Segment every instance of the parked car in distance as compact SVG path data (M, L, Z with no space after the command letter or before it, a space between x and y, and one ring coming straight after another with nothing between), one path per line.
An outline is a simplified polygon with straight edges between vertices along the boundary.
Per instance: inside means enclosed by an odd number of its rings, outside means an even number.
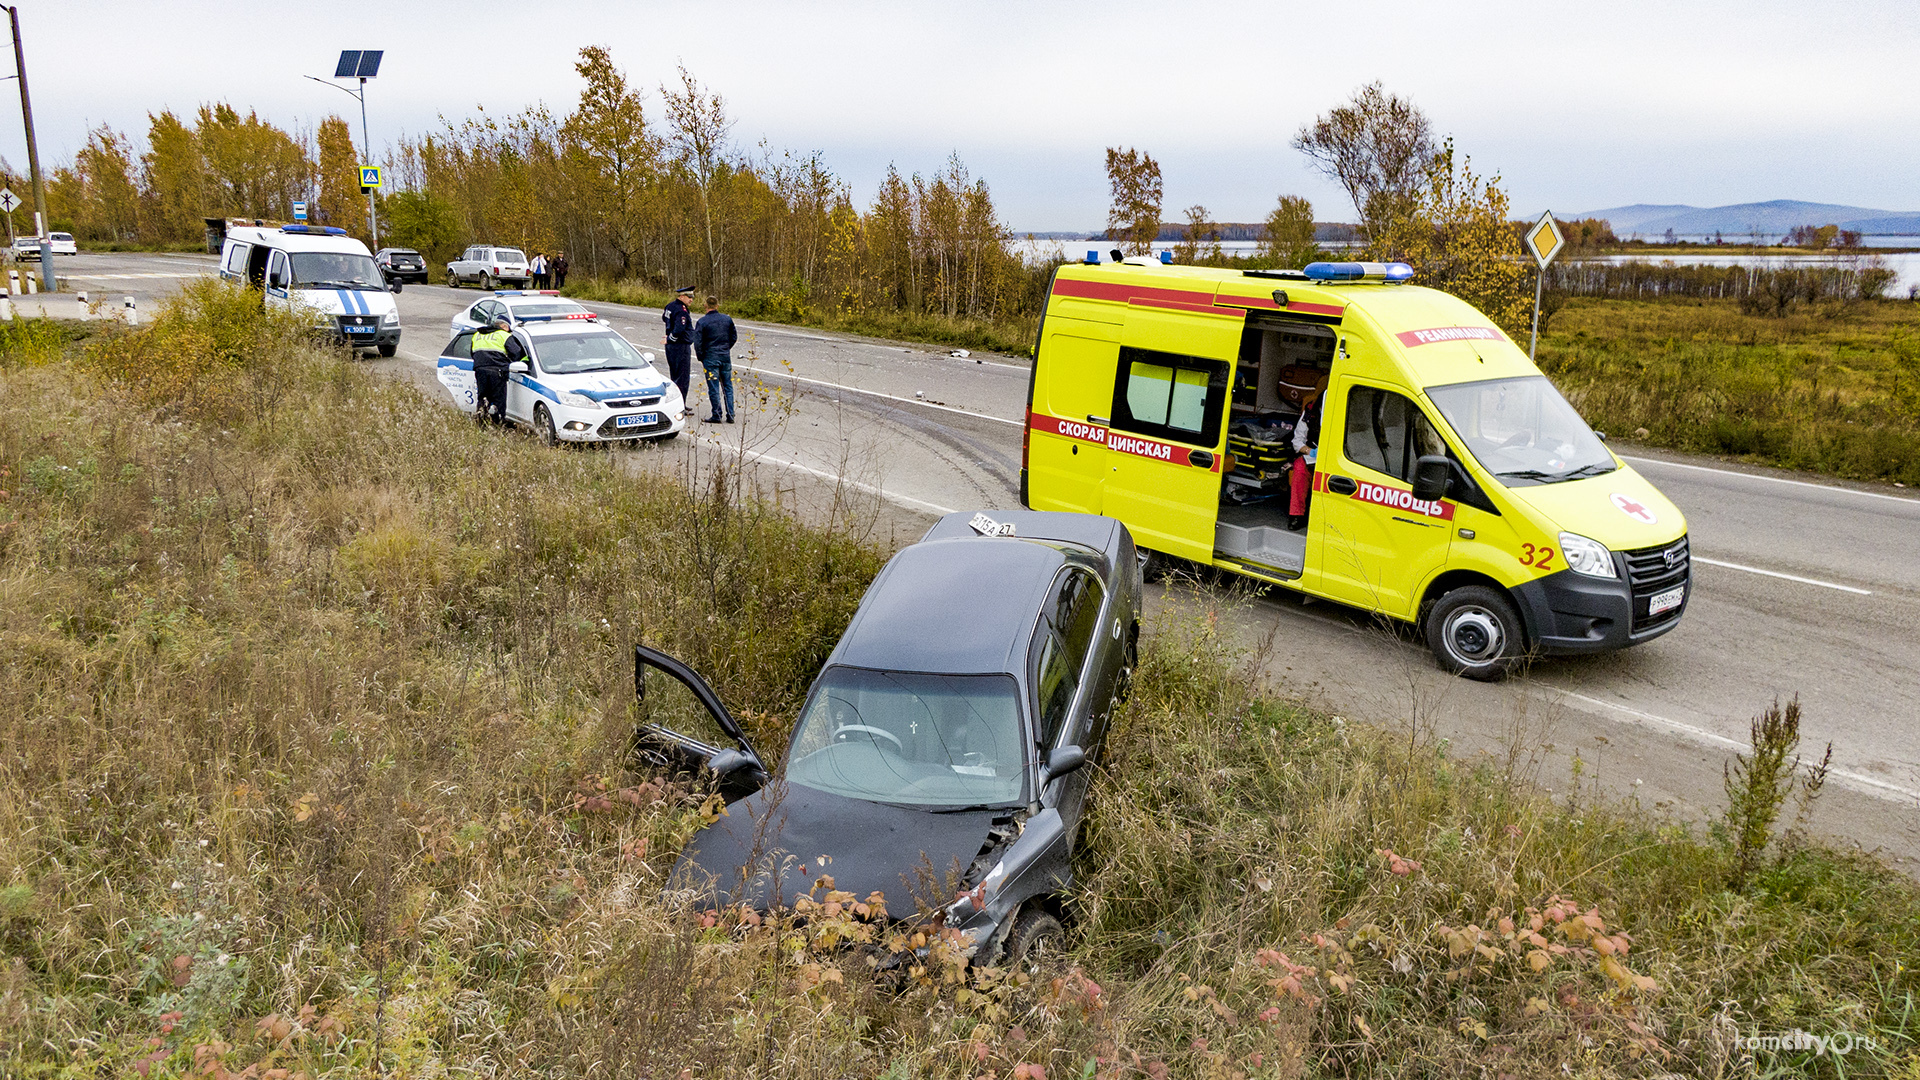
M467 248L461 257L447 263L447 285L456 288L465 283L474 283L489 291L504 283L523 289L530 284L532 275L525 254L517 248L478 245Z
M413 249L399 248L383 248L375 253L375 258L387 280L408 283L426 284L428 280L428 270L423 256Z
M72 234L64 232L54 232L49 234L52 251L54 255L74 255L78 253L77 244ZM22 256L37 257L39 252L39 236L17 236L13 243L13 251L17 259Z
M536 315L550 317L550 321L595 321L599 316L573 301L561 298L556 290L495 290L492 296L481 298L454 315L450 321L450 332L455 334L491 323L504 314L516 325Z
M711 688L678 659L636 645L636 689L641 705L640 755L645 764L710 781L732 803L727 814L691 838L669 881L714 906L785 906L809 892L818 873L831 873L835 888L862 897L881 891L891 912L939 911L977 964L1027 963L1062 933L1060 894L1068 888L1093 765L1100 760L1113 710L1126 693L1136 659L1142 576L1132 538L1122 523L1102 516L1025 511L950 513L882 569L810 690L773 783L771 769Z

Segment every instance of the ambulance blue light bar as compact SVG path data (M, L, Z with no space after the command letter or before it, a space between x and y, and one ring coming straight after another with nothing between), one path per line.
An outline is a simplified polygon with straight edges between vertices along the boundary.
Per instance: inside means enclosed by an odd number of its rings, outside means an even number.
M1100 263L1099 253L1097 250L1089 249L1083 262L1088 265L1096 265Z
M1159 261L1163 264L1172 264L1173 260L1173 256L1171 250L1164 250L1159 253Z
M307 225L285 225L278 230L284 233L324 235L346 235L346 229L338 227Z
M1348 262L1315 262L1307 265L1302 271L1308 279L1320 281L1384 281L1390 283L1399 283L1409 280L1413 275L1413 269L1406 263Z

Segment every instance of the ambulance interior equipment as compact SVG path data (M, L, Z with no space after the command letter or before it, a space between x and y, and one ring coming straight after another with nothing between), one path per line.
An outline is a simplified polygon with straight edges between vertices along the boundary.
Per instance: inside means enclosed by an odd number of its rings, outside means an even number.
M1288 528L1294 433L1316 384L1330 375L1337 340L1332 330L1322 325L1256 315L1249 317L1235 371L1227 441L1227 456L1216 528L1216 548L1222 556L1244 559L1297 573L1303 568L1307 539L1305 531Z

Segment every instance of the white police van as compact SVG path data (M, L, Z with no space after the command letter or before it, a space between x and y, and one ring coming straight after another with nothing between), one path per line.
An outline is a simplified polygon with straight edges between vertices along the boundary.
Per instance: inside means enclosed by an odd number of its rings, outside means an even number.
M334 226L290 225L281 227L242 227L230 229L222 249L220 275L262 290L266 304L307 308L317 313L336 338L354 348L376 350L383 357L395 356L401 335L397 307L384 276L365 245Z

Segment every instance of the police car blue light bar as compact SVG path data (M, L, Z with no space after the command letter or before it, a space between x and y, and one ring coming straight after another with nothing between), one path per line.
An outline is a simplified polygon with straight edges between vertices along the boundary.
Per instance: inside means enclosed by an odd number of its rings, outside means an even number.
M560 296L559 290L494 290L494 295L499 296Z
M1397 283L1409 280L1413 275L1413 269L1406 263L1348 262L1315 262L1307 265L1302 271L1308 279L1322 281L1360 281L1367 280Z
M571 313L556 315L534 315L518 316L517 321L524 323L560 321L595 321L600 317L596 314L588 311L583 313Z
M343 228L329 226L301 225L284 225L278 230L284 233L300 234L345 235L347 231Z

